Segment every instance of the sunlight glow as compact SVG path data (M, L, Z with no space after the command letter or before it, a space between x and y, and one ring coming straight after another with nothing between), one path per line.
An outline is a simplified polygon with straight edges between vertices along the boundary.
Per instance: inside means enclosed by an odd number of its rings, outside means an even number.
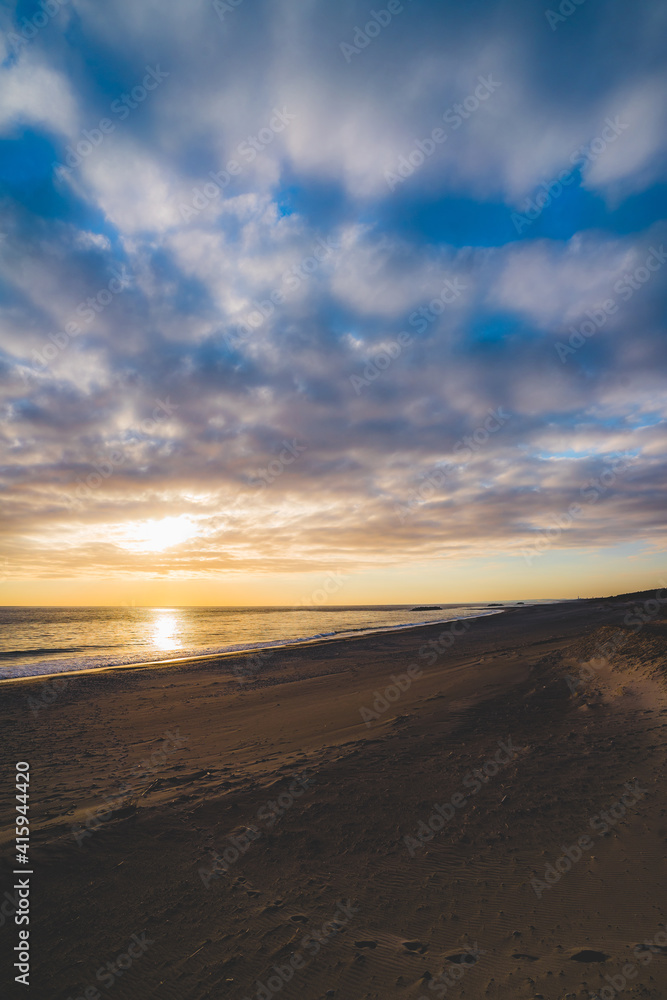
M179 544L195 536L198 532L198 528L188 515L180 515L176 517L167 517L160 520L150 520L133 525L125 529L121 544L124 548L137 552L159 552Z
M181 645L180 640L174 636L178 631L178 620L173 614L161 614L153 624L153 631L151 636L151 640L154 646L163 651L178 649Z

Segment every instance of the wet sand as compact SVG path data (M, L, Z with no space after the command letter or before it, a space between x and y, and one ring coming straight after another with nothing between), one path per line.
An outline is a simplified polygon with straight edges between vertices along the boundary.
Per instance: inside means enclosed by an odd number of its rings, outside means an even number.
M15 760L31 762L31 855L34 871L31 909L32 993L16 985L16 996L146 998L362 998L419 997L512 998L667 997L667 787L667 607L651 592L630 597L515 609L451 630L450 624L275 650L259 661L250 654L175 665L71 674L64 687L45 689L44 678L1 684L3 774L13 776ZM11 786L2 783L3 891L12 887ZM17 939L11 914L0 927L3 962ZM649 620L623 621L634 606Z

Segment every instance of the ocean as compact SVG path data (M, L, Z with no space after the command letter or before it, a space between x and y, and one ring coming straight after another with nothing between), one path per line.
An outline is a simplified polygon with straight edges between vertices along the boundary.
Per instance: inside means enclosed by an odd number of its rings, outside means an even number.
M497 613L502 609L484 604L447 604L435 610L421 611L410 605L327 607L183 607L167 608L123 607L0 607L0 680L107 666L177 659L239 650L263 648L329 637L377 632Z

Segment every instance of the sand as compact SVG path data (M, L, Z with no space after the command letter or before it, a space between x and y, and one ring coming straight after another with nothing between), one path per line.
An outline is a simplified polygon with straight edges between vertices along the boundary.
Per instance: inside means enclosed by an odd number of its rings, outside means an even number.
M62 688L44 688L44 678L0 684L4 739L2 743L3 891L12 887L11 783L16 759L30 762L33 883L31 902L31 991L11 983L7 995L60 998L263 998L510 998L667 997L667 787L667 621L653 594L518 609L476 620L451 639L446 625L276 650L260 664L244 653L195 663L71 674ZM0 927L3 961L7 961L17 930L10 917ZM623 621L637 604L649 620Z

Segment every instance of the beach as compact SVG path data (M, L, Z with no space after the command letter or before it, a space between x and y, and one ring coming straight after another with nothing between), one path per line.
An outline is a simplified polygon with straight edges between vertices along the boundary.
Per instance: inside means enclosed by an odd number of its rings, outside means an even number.
M641 594L504 610L500 615L184 662L73 673L2 682L3 773L12 777L17 760L30 764L30 845L33 880L30 917L31 981L35 994L55 1000L113 998L336 998L443 997L480 998L667 997L667 787L667 599L651 590ZM1 788L4 902L0 935L14 936L12 785L8 780Z

